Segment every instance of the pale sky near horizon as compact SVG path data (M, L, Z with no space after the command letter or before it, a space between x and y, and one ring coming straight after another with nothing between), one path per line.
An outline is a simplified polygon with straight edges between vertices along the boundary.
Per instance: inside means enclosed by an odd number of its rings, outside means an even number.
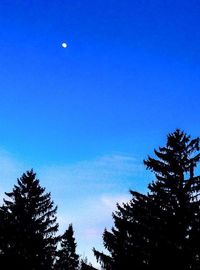
M62 230L72 222L74 226L79 252L93 261L91 247L103 248L101 237L104 227L112 227L111 215L117 201L129 200L129 188L144 192L149 181L153 180L153 175L145 171L142 161L149 155L153 154L153 149L165 143L167 133L172 132L177 128L183 129L194 137L200 135L199 121L200 75L200 3L196 0L131 0L98 0L94 1L66 0L33 0L29 1L1 0L0 5L0 162L0 192L9 191L23 171L33 168L37 173L42 185L52 192L52 198L58 206L58 215ZM62 47L63 42L67 42L67 48Z

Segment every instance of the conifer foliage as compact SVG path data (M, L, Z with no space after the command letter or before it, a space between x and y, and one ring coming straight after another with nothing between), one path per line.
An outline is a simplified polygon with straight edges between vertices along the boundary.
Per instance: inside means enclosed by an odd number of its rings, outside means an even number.
M56 270L77 270L79 265L79 257L76 253L76 247L77 245L75 241L73 227L71 223L68 228L62 236L61 238L61 242L60 244L61 248L58 252L57 254L58 258L55 267Z
M7 266L7 269L11 269L48 270L53 269L53 264L55 256L57 241L55 234L58 229L58 225L56 222L56 213L57 209L51 199L50 193L45 193L45 188L41 188L39 181L36 177L36 174L31 170L23 174L21 178L17 180L17 184L13 188L12 192L6 194L9 199L4 199L4 203L0 210L1 226L4 230L1 234L2 241L1 248L1 262L6 262Z
M162 147L155 151L155 158L149 157L143 163L155 174L155 180L149 186L149 192L145 195L131 190L132 198L129 202L122 205L117 205L117 210L113 215L114 225L111 231L105 230L103 238L105 248L109 251L109 255L105 254L94 249L94 253L97 259L105 270L133 269L137 270L150 269L158 270L163 269L194 269L192 270L200 269L200 211L200 177L195 175L195 169L200 159L199 148L199 138L194 139L177 129L176 131L168 135L166 146Z
M154 219L152 221L152 228L153 236L151 240L151 244L153 251L149 260L150 266L157 269L160 267L167 269L175 267L182 269L195 269L199 263L200 250L199 249L199 244L195 239L199 237L200 219L200 199L199 195L200 189L200 177L195 175L195 169L200 159L199 148L199 138L193 140L183 132L177 130L168 136L167 145L161 148L157 151L155 149L155 154L159 159L155 159L150 157L144 162L148 169L154 172L156 180L149 185L150 194L149 196L152 202Z
M87 260L81 260L80 265L80 270L98 270L92 266L93 265L89 263L88 265Z

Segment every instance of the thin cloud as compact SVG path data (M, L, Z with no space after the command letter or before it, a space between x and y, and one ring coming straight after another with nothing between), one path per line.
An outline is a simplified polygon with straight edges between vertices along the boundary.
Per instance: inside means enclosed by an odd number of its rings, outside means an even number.
M105 227L109 228L113 225L112 214L116 209L116 204L128 201L130 197L128 190L132 188L140 191L144 189L145 184L144 181L146 174L142 162L131 156L117 154L104 156L91 160L86 160L71 164L65 164L62 166L55 165L38 168L34 168L38 174L37 176L41 181L41 185L45 187L47 191L51 191L53 200L58 206L58 220L60 227L60 234L68 227L69 223L73 223L78 246L78 253L87 255L89 260L95 263L95 260L92 254L92 248L95 247L99 249L103 249L102 240L102 234ZM0 151L0 162L1 166L0 173L0 188L1 200L5 191L10 191L15 183L17 178L30 167L15 158L9 153L5 151Z
M120 195L115 195L111 196L107 195L103 195L101 199L102 203L109 209L111 210L109 211L114 211L116 209L116 205L117 203L120 204L127 202L130 200L130 195L128 194L118 194Z
M134 178L139 177L139 179L144 172L144 168L141 161L139 162L133 157L125 155L108 155L92 160L88 160L82 161L72 164L68 164L61 166L51 166L40 168L40 176L47 184L51 182L51 186L56 190L62 191L64 188L66 192L67 191L73 191L74 188L98 189L102 191L106 189L116 188L119 182L130 185L130 186L126 187L127 191L130 187L131 189L131 182L134 183ZM135 185L137 182L135 180Z
M39 177L48 189L52 191L52 194L58 204L58 216L60 227L62 233L67 227L69 223L73 223L78 246L78 251L81 255L86 254L92 263L96 263L92 253L92 248L95 247L101 250L103 249L102 240L102 234L106 226L108 229L113 225L112 216L112 212L116 210L116 204L128 201L130 198L129 189L135 186L141 186L141 181L137 179L143 179L145 171L141 161L139 161L134 157L126 155L107 155L91 160L85 160L72 164L68 164L61 166L53 166L40 168L39 173Z
M105 194L100 195L91 197L93 198L86 199L81 203L82 207L78 208L74 214L74 219L73 223L76 234L76 237L78 245L78 251L81 255L86 254L91 262L96 266L98 266L92 252L93 246L99 250L104 250L102 239L102 235L105 228L109 229L113 226L112 213L117 210L116 205L117 203L121 204L130 200L131 196L128 194L117 194L113 195ZM62 213L62 220L67 220L64 217L64 213ZM71 217L73 216L73 212L71 212Z

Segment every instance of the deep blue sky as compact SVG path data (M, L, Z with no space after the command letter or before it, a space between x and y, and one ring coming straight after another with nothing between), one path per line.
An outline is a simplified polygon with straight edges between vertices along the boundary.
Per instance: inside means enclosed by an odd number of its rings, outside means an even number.
M0 60L0 118L0 142L7 149L33 161L37 159L44 163L48 161L59 162L66 160L87 158L97 154L112 151L138 151L151 141L156 141L160 137L177 127L183 128L190 132L199 125L199 113L200 29L200 5L198 1L157 1L73 1L8 1L2 0L0 4ZM61 41L66 41L69 49L61 49Z
M59 0L35 0L29 1L1 0L0 7L0 147L21 162L35 168L40 174L40 169L46 167L67 166L83 168L90 166L81 165L83 160L98 167L95 162L106 163L106 157L114 157L116 166L116 156L127 162L127 157L136 157L139 163L158 146L164 143L166 134L178 127L196 136L200 135L199 121L200 95L200 2L196 0L146 0L131 1L97 0L93 1ZM60 47L63 40L69 44L67 50ZM128 179L128 185L123 186L123 190L131 188L131 183ZM55 200L59 201L59 192ZM116 194L120 191L116 188ZM118 188L122 185L120 181Z

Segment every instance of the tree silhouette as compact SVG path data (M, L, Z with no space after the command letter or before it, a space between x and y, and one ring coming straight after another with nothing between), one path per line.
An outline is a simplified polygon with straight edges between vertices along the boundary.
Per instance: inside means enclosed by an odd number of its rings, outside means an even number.
M72 224L70 224L68 228L62 236L60 246L61 244L61 249L59 250L57 254L58 258L56 262L55 269L58 270L77 270L79 265L79 257L76 253L76 246L77 246L75 242L74 233Z
M153 248L149 262L152 267L157 269L160 267L167 269L177 267L181 269L195 269L199 255L199 244L194 240L200 233L195 229L200 227L199 217L200 219L200 203L198 194L200 189L200 176L194 177L194 170L200 158L199 149L199 138L193 140L183 132L177 130L173 133L168 135L166 146L154 151L158 159L155 159L150 157L144 162L148 169L154 172L156 180L148 186L150 191L149 197L153 203L152 228L153 236L151 240L151 245Z
M149 222L149 206L148 197L139 193L131 191L132 197L131 201L122 205L117 204L117 211L113 212L114 225L110 231L105 229L103 236L104 247L109 251L110 255L105 254L94 249L94 253L98 261L101 265L103 269L110 270L117 270L124 269L128 270L137 269L146 269L146 261L148 256L147 252L148 246L148 235L150 234L149 229L147 225Z
M92 266L93 265L89 263L88 265L87 260L88 259L83 260L83 258L80 263L80 268L78 269L83 270L98 270Z
M45 188L41 187L35 173L31 170L23 174L21 178L17 180L17 183L14 187L12 192L6 194L8 197L1 208L1 225L4 229L3 234L3 240L4 244L1 248L1 257L7 264L7 269L16 269L45 270L53 269L53 263L55 256L57 241L55 234L58 229L58 225L56 222L56 213L57 209L51 199L50 193L45 193Z
M94 249L94 254L104 269L110 270L129 269L194 269L199 269L200 247L199 243L200 237L200 199L199 195L200 185L200 177L194 175L194 170L200 158L199 149L199 138L193 140L183 132L176 130L175 132L168 135L166 146L154 151L157 159L149 157L144 163L155 175L155 180L148 186L149 191L146 195L131 191L132 198L129 202L122 205L117 205L117 211L113 214L114 226L111 231L104 230L103 239L105 248L109 251L110 255L107 255Z

